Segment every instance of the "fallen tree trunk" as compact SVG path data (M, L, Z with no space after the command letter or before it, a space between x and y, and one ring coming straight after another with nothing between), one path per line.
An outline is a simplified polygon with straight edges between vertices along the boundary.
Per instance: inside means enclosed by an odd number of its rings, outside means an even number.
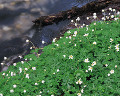
M105 8L111 4L115 4L120 3L120 0L97 0L99 1L94 1L85 5L84 6L80 8L76 7L72 7L72 9L71 10L63 11L59 13L54 15L42 16L32 22L36 24L34 25L40 25L42 27L48 25L50 25L54 23L57 23L63 20L68 19L72 19L74 17L79 16L77 15L81 16L85 14L86 13L92 12L90 13L95 12L99 12L100 10Z

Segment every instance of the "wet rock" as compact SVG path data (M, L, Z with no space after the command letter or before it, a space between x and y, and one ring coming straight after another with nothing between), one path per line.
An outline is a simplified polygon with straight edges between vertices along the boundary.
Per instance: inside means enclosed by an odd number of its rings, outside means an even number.
M119 2L119 0L96 0L98 1L94 1L92 2L87 4L80 8L76 7L72 7L72 9L71 10L63 11L57 14L53 15L46 16L42 16L32 22L36 23L35 24L43 26L50 25L54 23L57 23L61 21L62 20L68 19L72 19L74 17L78 15L81 16L89 12L99 12L100 10L105 8L111 5L112 4L118 4Z
M17 54L20 54L26 51L27 50L27 46L25 40L27 38L23 37L25 38L22 37L22 39L20 38L15 38L11 40L2 42L0 44L1 45L0 48L0 62L4 64L1 66L0 64L0 72L4 66L8 66L12 64L14 61L12 60L14 60L18 57ZM4 57L7 57L7 60L4 60Z

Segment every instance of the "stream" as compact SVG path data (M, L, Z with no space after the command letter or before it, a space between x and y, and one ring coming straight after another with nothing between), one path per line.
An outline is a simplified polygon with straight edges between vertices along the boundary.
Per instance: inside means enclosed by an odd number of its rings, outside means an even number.
M42 28L41 28L38 26L34 26L32 22L32 21L41 16L46 16L52 14L59 13L57 12L64 11L70 9L74 6L76 6L81 7L87 3L96 0L4 0L0 0L0 63L3 63L4 57L6 57L8 58L12 56L17 56L22 53L26 50L28 50L28 47L25 41L28 39L32 41L35 46L40 48L45 46L51 43L53 39L54 38L60 35L61 30L63 30L70 22L70 20L66 20L62 21L57 24L54 24L46 26ZM47 43L43 44L42 45L42 41L44 41ZM3 72L1 65L0 66L0 71L2 70ZM12 61L11 57L9 61ZM18 60L18 58L16 62L20 61ZM78 1L80 2L78 3L77 1ZM10 65L9 63L8 65ZM5 70L7 70L6 68Z

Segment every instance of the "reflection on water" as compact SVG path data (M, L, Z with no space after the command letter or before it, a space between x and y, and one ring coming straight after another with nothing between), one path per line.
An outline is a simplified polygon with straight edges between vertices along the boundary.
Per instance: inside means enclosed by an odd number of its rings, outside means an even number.
M79 4L74 1L76 0L0 0L0 40L8 40L14 37L21 35L27 31L32 25L32 20L36 20L34 19L40 16L52 14L61 11L69 9L73 6ZM81 1L79 5L80 5L79 7L84 4L90 1L94 1L92 0L84 0L84 3L83 0L79 0Z

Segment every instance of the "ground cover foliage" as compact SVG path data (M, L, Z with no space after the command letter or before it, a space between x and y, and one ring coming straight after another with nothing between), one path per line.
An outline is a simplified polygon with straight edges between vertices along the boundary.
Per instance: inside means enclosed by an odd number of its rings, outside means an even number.
M11 95L18 96L61 96L59 95L68 96L119 96L120 94L120 58L119 43L120 45L120 19L116 19L118 20L108 21L96 21L89 25L82 28L78 28L67 31L64 35L64 37L62 37L57 41L55 38L51 44L43 48L43 52L40 56L36 56L33 52L38 52L39 49L31 51L31 54L27 55L24 57L25 61L19 62L16 64L15 62L13 66L10 66L8 70L0 73L0 92L1 96L13 96Z

